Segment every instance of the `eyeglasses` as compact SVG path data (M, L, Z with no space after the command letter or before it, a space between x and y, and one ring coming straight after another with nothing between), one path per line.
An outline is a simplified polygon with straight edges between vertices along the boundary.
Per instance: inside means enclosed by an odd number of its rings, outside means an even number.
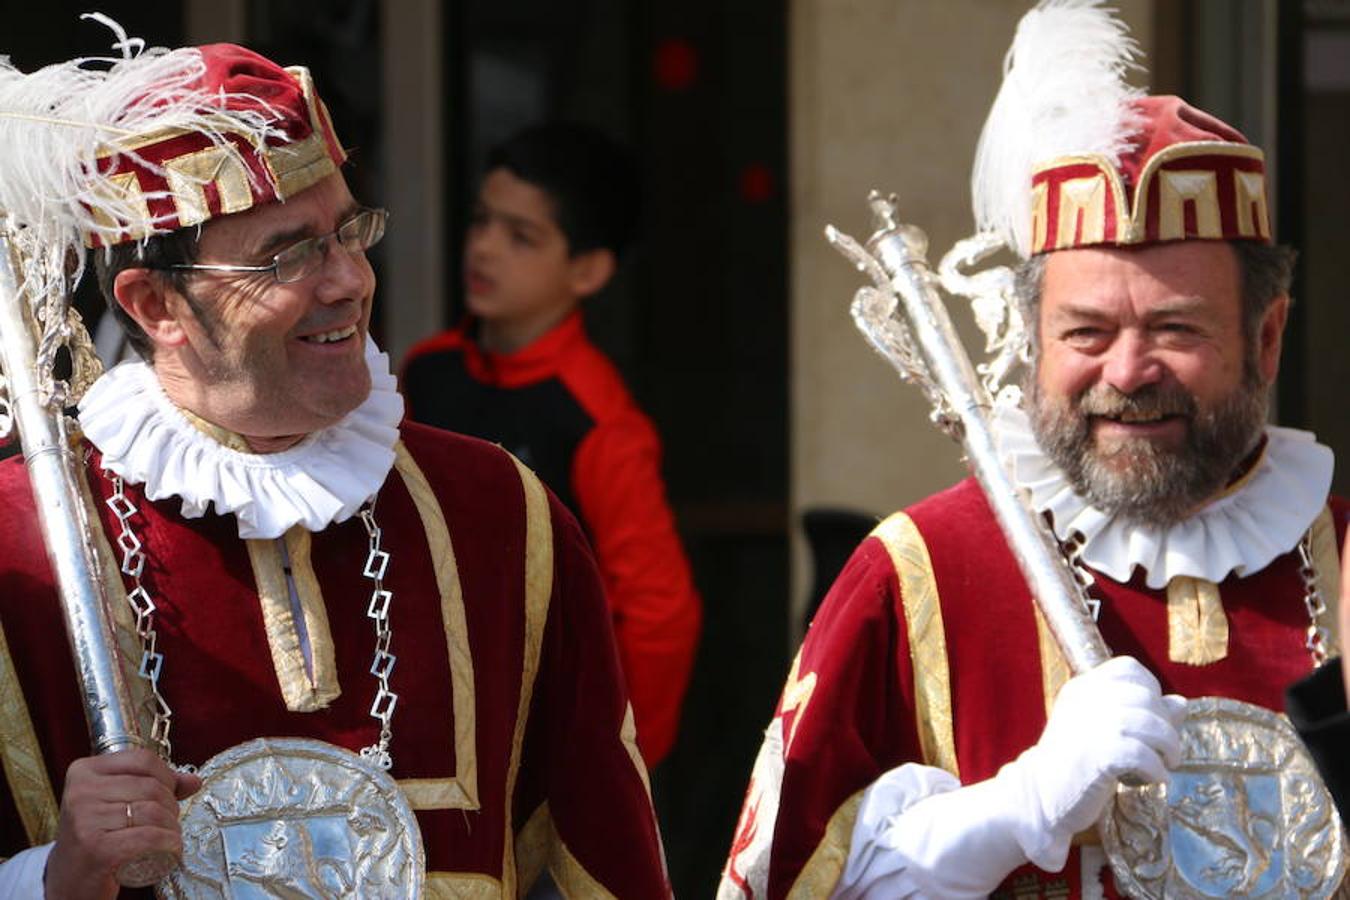
M335 239L348 253L364 252L379 242L384 234L388 213L383 209L363 208L350 218L341 223L335 231L299 241L274 255L270 265L253 266L220 264L175 264L164 267L173 270L211 271L250 273L272 272L277 282L285 284L300 281L317 271L326 257L330 242Z

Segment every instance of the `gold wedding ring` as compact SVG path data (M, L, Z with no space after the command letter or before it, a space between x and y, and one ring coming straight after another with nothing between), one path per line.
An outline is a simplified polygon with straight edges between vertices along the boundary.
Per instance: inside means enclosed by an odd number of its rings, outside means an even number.
M125 804L125 817L126 819L124 827L129 828L134 827L133 809L130 801Z

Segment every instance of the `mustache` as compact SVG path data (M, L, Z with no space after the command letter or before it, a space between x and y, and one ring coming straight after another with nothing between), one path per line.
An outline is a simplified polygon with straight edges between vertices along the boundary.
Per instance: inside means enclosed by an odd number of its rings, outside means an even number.
M1193 395L1178 385L1153 384L1144 386L1131 393L1126 393L1106 384L1097 384L1080 394L1074 404L1082 415L1117 417L1128 414L1148 417L1175 416L1192 417L1197 413L1198 405Z

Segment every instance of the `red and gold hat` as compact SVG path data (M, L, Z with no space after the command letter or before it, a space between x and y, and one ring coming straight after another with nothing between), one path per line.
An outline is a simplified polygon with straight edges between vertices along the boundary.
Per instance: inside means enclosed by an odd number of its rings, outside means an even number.
M196 53L201 61L189 83L178 83L163 103L180 102L183 95L195 97L193 113L184 123L162 124L142 132L131 130L99 149L96 162L95 192L101 202L85 204L94 227L83 229L84 241L90 248L120 243L203 223L209 219L288 199L338 170L347 157L334 133L329 115L304 67L283 68L248 49L230 44L214 44L175 53ZM161 101L151 98L142 102L152 113Z
M1031 178L1031 253L1098 245L1128 246L1189 239L1270 241L1263 152L1230 126L1174 96L1157 96L1132 101L1140 130L1131 137L1132 147L1114 163L1102 155L1068 155L1036 166Z
M1135 246L1179 240L1271 240L1263 153L1229 125L1173 96L1146 96L1126 78L1138 69L1139 50L1122 21L1100 0L1042 0L1021 19L1005 63L1004 80L981 135L972 178L972 200L979 229L997 234L1023 257L1055 250L1094 246Z

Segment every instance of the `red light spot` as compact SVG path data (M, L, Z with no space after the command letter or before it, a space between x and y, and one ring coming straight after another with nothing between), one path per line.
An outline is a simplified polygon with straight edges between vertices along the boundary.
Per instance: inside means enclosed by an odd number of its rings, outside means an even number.
M661 89L671 92L680 92L689 89L697 79L699 63L697 50L688 42L682 39L670 38L657 43L653 56L653 73L657 84Z
M747 165L742 169L739 175L739 192L743 200L748 203L755 204L762 203L772 199L775 193L775 181L773 172L768 166L762 163L755 162Z

